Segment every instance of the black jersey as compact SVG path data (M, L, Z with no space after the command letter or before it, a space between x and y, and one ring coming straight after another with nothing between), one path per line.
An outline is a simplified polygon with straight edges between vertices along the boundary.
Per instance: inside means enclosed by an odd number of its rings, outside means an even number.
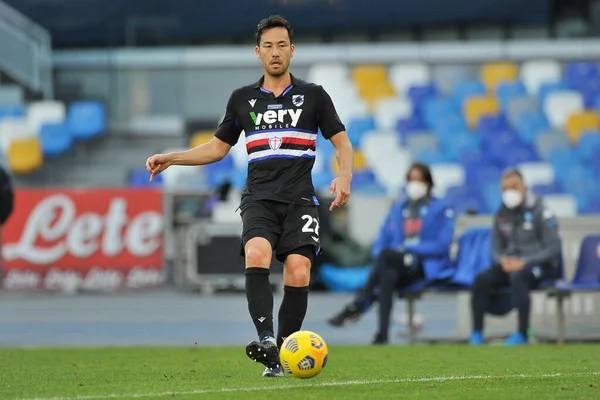
M316 144L319 127L324 138L328 139L345 129L337 114L330 97L321 86L303 81L291 76L291 85L278 97L262 87L264 77L254 84L237 89L232 93L227 105L226 114L215 135L219 139L233 146L237 143L241 132L245 133L246 148L248 153L248 176L243 195L256 199L265 199L304 205L317 203L311 176L316 154Z

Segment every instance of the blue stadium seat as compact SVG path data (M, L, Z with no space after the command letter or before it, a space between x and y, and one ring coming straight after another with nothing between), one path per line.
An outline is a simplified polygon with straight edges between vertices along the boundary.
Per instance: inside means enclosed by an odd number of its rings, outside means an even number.
M324 189L328 189L331 183L334 178L334 176L332 172L328 170L317 172L313 172L312 177L313 183L315 190Z
M449 116L458 116L460 119L460 108L453 103L451 99L437 97L428 99L423 105L422 117L428 128L433 129L437 124L438 120L447 118Z
M542 107L547 96L552 93L570 90L569 85L564 81L560 81L556 82L547 82L540 85L538 93L538 102Z
M560 288L571 290L600 290L600 256L598 250L600 247L600 236L586 236L582 242L580 248L578 260L574 278L569 284L561 284Z
M432 165L437 164L442 164L452 162L449 158L447 154L442 151L438 149L429 149L418 152L414 157L414 161L418 161Z
M567 62L564 67L563 72L563 77L570 87L576 89L584 86L591 80L598 77L598 67L594 61L574 61L572 62Z
M472 211L479 212L483 209L480 199L475 187L467 185L455 186L448 188L445 198L452 206L456 214L459 215Z
M586 208L585 213L594 214L600 214L600 197L594 197L589 201L587 209Z
M477 126L477 130L484 133L493 133L505 131L510 128L509 124L504 114L500 113L495 115L486 115L481 117L479 121Z
M238 168L233 171L231 176L232 178L232 187L233 187L239 190L245 188L246 184L247 174L247 168ZM315 188L316 190L316 185Z
M68 112L67 121L70 131L75 139L90 139L105 132L106 128L106 114L104 105L102 103L90 101L83 102L76 102L71 105Z
M587 168L579 164L575 158L575 161L566 162L559 167L555 167L555 175L556 179L561 185L564 189L568 190L567 185L579 181L588 181L594 179L593 172L590 168Z
M520 81L514 81L512 82L503 82L499 84L496 90L496 94L498 98L501 105L502 110L507 110L510 102L514 99L527 96L527 90L524 84Z
M23 106L19 105L0 105L0 121L4 118L15 117L24 117L25 115L25 110Z
M458 131L455 136L447 136L446 138L442 138L441 141L443 144L444 152L447 154L448 158L455 162L458 162L463 154L479 151L480 147L481 137L477 134L466 131Z
M597 99L600 94L600 77L595 77L587 82L581 87L576 89L582 94L584 101L584 106L587 110L595 107Z
M432 82L431 84L411 86L408 90L408 97L411 101L413 105L413 113L421 117L423 116L425 104L431 99L436 97L438 93L435 85Z
M348 136L353 146L358 147L363 136L368 132L375 131L376 127L374 118L369 116L367 117L357 118L351 119L346 128Z
M362 171L357 171L353 174L352 185L351 183L353 192L358 193L365 195L385 195L387 192L386 188L378 182L374 173L370 170L366 170Z
M204 166L207 183L211 188L215 188L219 186L225 182L233 180L235 171L234 161L232 155L229 154L221 160L215 163L208 164Z
M581 136L575 150L577 157L585 164L591 164L592 159L594 155L600 153L600 132L594 132L592 133L586 133Z
M491 247L491 238L492 230L488 227L471 227L458 238L458 252L456 260L456 270L454 275L451 280L451 284L462 286L466 288L471 287L477 274L482 271L490 267L492 262Z
M455 103L456 107L462 108L465 100L470 97L484 95L486 94L486 89L483 83L478 79L466 79L464 80L460 80L455 82L452 88L452 98Z
M66 123L62 123L60 124L46 124L42 126L39 136L44 156L53 157L65 153L73 147L73 138Z
M422 132L427 130L427 127L421 118L417 115L412 115L411 117L402 119L399 120L396 125L396 131L398 135L399 142L402 146L406 146L407 142L407 138L411 135L417 132Z
M505 153L504 162L506 167L514 167L518 165L518 164L536 162L540 161L540 160L538 155L532 146L523 145L521 146L515 146L511 148L507 148Z
M550 151L547 160L553 166L555 170L557 175L563 170L568 167L578 164L578 160L577 156L574 151L567 147L568 148L557 148Z
M370 272L371 266L357 267L342 267L327 263L323 263L319 269L319 276L324 285L332 292L352 292L357 290L364 286Z
M544 114L540 110L533 111L529 110L524 112L517 117L515 123L515 128L522 141L529 145L533 144L541 133L550 129L549 124Z
M130 173L129 178L129 185L132 187L140 188L156 186L160 186L163 181L163 174L156 175L152 183L149 181L150 175L144 167L134 168Z
M538 184L534 185L531 187L531 191L535 194L542 196L554 194L559 194L563 192L561 187L560 186L557 182L555 182L551 184Z
M483 200L486 213L494 213L498 210L502 203L502 196L500 184L499 180L492 182L488 181L482 185L483 189Z

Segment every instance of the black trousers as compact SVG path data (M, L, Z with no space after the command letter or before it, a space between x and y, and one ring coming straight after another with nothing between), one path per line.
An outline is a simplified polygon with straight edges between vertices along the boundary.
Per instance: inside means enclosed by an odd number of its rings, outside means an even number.
M531 267L527 267L509 274L504 271L500 265L495 265L490 268L481 272L476 276L472 289L471 303L473 322L473 331L482 331L484 316L490 305L490 295L494 289L510 286L514 303L518 310L518 331L527 336L529 326L530 310L530 291L536 287L544 278L546 274L543 268L535 266Z
M408 286L424 278L424 270L421 262L412 255L407 258L405 253L393 250L383 250L375 260L366 284L358 293L354 301L354 306L363 312L369 309L376 297L379 301L379 321L378 334L384 337L387 337L391 312L393 303L394 295L397 289ZM413 257L411 264L407 265L407 259ZM376 292L377 287L379 289L377 294Z

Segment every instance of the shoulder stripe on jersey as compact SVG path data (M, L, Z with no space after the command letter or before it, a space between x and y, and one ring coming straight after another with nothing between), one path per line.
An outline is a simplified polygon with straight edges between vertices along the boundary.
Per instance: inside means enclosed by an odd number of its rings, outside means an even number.
M276 129L260 130L248 132L244 132L246 137L252 136L258 134L272 133L289 132L298 132L310 134L317 135L317 132L309 130L294 128L282 128L280 129Z

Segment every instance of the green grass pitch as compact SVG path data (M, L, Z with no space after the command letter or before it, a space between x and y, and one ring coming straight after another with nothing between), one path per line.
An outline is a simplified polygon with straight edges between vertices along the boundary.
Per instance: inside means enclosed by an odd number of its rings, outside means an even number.
M0 399L56 400L149 399L299 399L447 399L600 399L600 345L568 345L564 347L549 345L510 348L493 346L475 348L461 345L447 346L419 346L352 347L330 347L328 365L318 377L305 380L290 378L261 378L262 367L246 358L244 348L105 348L83 349L0 349Z

